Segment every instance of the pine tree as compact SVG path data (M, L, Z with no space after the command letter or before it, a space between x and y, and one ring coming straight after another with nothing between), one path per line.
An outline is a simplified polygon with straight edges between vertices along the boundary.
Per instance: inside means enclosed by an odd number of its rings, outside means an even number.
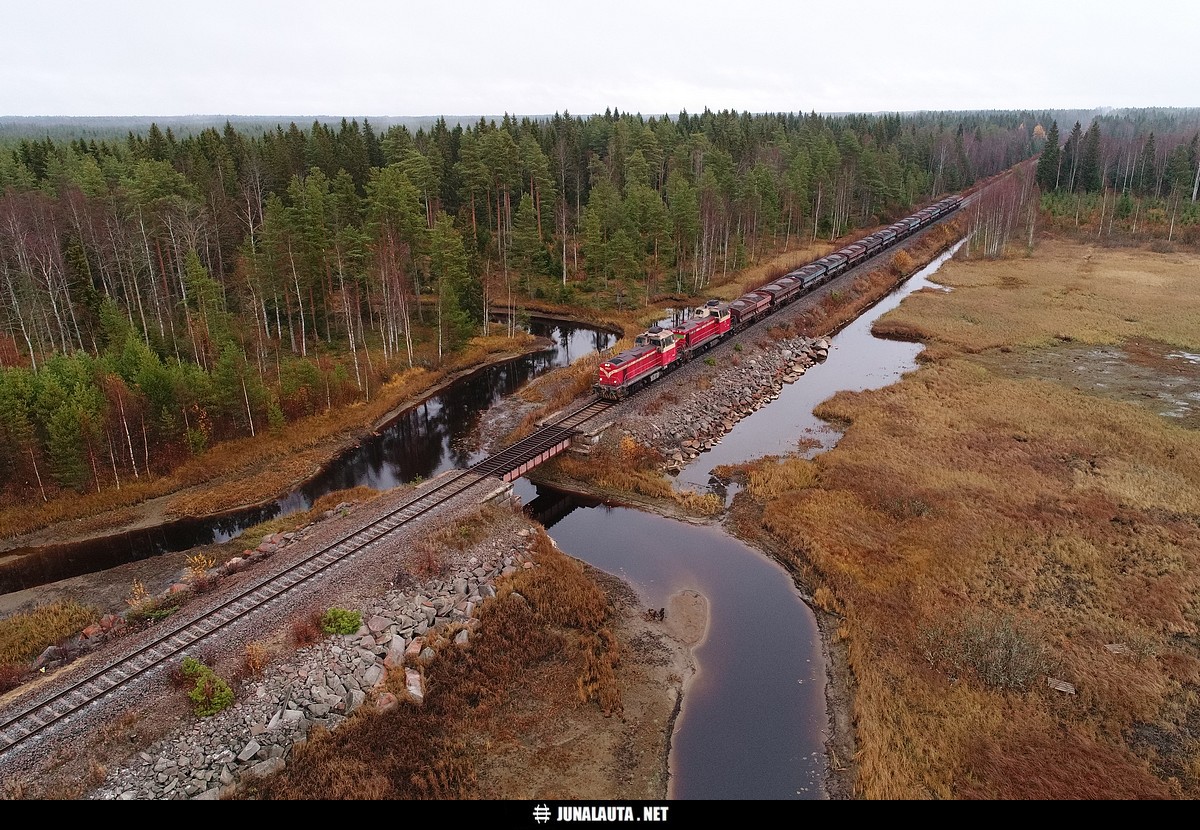
M464 342L470 334L470 317L469 310L464 301L468 293L468 280L467 257L461 236L454 226L451 218L443 213L438 215L431 233L430 254L430 273L437 287L438 331L438 356L440 361L445 351L453 350Z

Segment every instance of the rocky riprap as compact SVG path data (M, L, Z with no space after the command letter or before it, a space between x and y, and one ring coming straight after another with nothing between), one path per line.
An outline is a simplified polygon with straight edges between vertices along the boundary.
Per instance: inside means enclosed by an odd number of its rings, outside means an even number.
M689 461L710 448L741 420L777 398L784 384L795 382L810 368L826 359L830 346L828 338L797 337L776 342L765 348L755 348L752 353L723 350L719 359L726 365L705 376L708 387L702 391L693 391L685 399L665 404L657 402L632 413L623 425L627 433L641 444L659 450L665 458L663 469L668 472L677 472Z
M140 751L127 766L108 770L105 781L87 797L94 800L134 800L219 799L249 777L258 777L282 770L292 749L305 741L313 726L335 729L354 711L366 705L381 710L401 705L397 697L383 688L389 672L403 672L408 700L419 705L424 693L421 667L431 659L447 659L445 650L436 653L429 644L435 634L451 636L455 645L466 646L478 622L473 613L481 602L495 595L496 579L534 565L531 558L532 531L519 530L506 551L482 561L475 556L451 575L418 586L392 590L361 610L364 623L356 634L330 637L292 653L284 663L268 667L262 675L243 682L230 709L196 721L192 727Z

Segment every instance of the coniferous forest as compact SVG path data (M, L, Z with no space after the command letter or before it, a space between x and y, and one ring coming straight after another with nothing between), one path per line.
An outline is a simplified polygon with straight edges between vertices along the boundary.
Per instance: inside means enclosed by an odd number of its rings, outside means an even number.
M959 191L1047 148L1036 176L1045 194L1121 188L1121 197L1174 213L1173 224L1196 226L1195 193L1184 174L1197 170L1194 118L1145 114L1098 120L1059 147L1056 114L1000 111L890 115L756 115L709 111L668 117L621 114L490 120L376 131L366 119L257 129L211 126L176 134L153 123L121 135L0 137L0 487L11 500L44 500L64 491L99 491L167 471L225 439L281 430L297 418L369 398L382 382L411 367L437 367L487 326L488 314L536 304L604 311L637 308L668 296L695 297L731 271L802 243L830 240L889 221L942 194ZM1052 188L1047 158L1055 155Z

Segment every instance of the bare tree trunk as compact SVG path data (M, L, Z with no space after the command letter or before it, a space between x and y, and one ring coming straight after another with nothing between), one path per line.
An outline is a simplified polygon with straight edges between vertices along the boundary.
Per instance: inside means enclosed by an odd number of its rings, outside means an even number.
M342 260L339 254L338 261L338 271L348 334L352 353L356 382L360 390L362 389L362 382L359 365L353 322L348 295L346 290Z
M140 415L143 438L144 465L143 469L145 470L148 479L152 477L149 462L149 457L148 434L145 421L144 413Z
M88 450L89 456L93 470L94 480L97 494L101 492L101 487L97 464L94 449L89 438L88 443Z
M115 484L115 488L119 491L121 486L119 479L117 463L115 459L115 453L111 435L106 429L106 435L113 471Z
M816 201L813 216L813 230L811 242L815 243L818 227L818 221L820 214L820 206L822 194L822 185L819 181Z
M244 378L245 377L241 377L241 385L243 390L244 398L248 419L251 437L255 437L255 431L251 407L248 397L248 393Z
M12 302L14 313L18 320L22 334L27 344L30 356L33 371L36 373L38 369L37 359L30 335L26 325L25 319L21 311L12 280L12 276L10 271L6 266L4 269L5 279Z
M293 277L299 306L300 322L300 347L302 356L306 356L306 327L303 304L298 276L294 261L294 257L290 240L289 239L288 248L289 261Z
M118 391L118 400L122 423L126 436L132 466L135 478L139 478L129 429L123 406L123 398Z
M40 492L44 502L48 502L36 460L36 457L31 446L28 451L30 455L32 464L39 487Z

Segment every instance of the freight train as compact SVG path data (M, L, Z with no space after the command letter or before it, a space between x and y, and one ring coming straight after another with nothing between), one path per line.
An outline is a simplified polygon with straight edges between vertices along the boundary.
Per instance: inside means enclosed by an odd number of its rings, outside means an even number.
M728 303L711 300L697 309L691 320L669 328L654 326L636 337L633 347L603 361L598 368L594 390L600 398L618 401L754 323L930 225L961 207L964 198L956 195L941 200L920 211L822 258L801 267Z

